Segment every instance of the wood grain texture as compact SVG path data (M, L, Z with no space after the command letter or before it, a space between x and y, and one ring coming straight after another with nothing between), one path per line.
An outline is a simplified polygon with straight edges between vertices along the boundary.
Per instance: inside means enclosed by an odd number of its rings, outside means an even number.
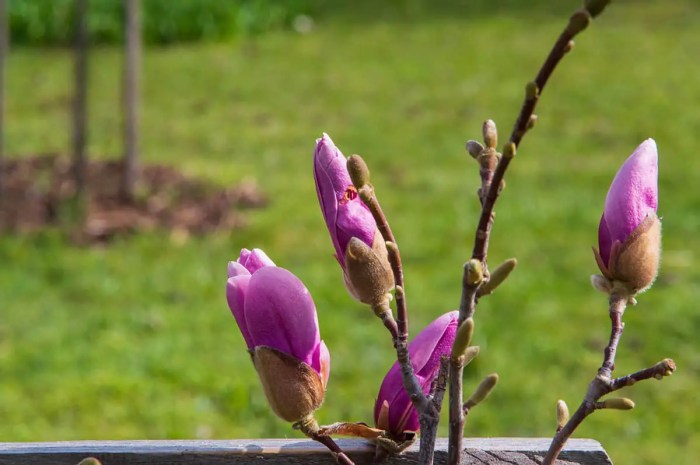
M85 457L96 457L105 465L168 465L172 464L191 465L249 464L260 465L335 464L334 460L324 447L312 441L288 439L260 439L242 440L231 440L77 441L34 443L0 443L0 465L76 465ZM463 465L539 465L552 439L547 438L482 438L464 440ZM608 455L597 441L586 439L572 439L567 444L557 465L612 465ZM337 440L340 447L359 465L371 465L374 453L372 445L362 440ZM388 460L388 464L417 464L418 450L415 444L403 454ZM447 460L447 439L438 439L435 450L435 464L445 464Z

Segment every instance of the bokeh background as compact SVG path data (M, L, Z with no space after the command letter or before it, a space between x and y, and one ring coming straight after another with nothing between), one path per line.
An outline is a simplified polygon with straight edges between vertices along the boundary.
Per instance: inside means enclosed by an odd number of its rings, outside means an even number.
M322 334L332 354L332 370L326 401L318 415L323 424L343 420L371 422L375 394L392 360L392 345L378 318L347 296L318 205L312 175L313 143L325 130L346 154L361 153L372 168L374 184L403 252L412 333L459 303L462 263L469 257L478 213L478 168L464 150L465 140L479 137L482 120L494 118L505 138L519 109L525 83L532 78L578 0L564 0L230 1L144 1L140 149L143 164L165 164L220 187L254 181L269 200L265 208L246 211L244 227L198 236L154 229L88 247L74 244L60 228L0 236L0 441L111 439L296 437L300 436L270 412L224 296L226 262L243 247L259 247L303 280L316 301ZM633 412L597 411L575 434L600 440L617 464L695 464L700 456L700 356L698 350L700 275L698 268L700 214L698 136L700 132L700 4L694 0L617 1L580 36L543 93L537 127L524 139L498 206L489 255L491 263L517 256L520 266L506 284L478 305L476 341L482 354L465 372L467 390L488 373L498 371L502 380L491 397L468 416L466 436L552 436L555 426L555 402L564 398L574 409L599 365L609 332L606 299L588 284L596 268L591 251L608 185L621 162L648 136L656 139L659 149L660 212L664 227L662 267L657 283L628 312L615 373L627 374L671 356L679 364L677 373L661 382L647 381L621 392L638 403ZM70 101L72 97L71 1L10 0L11 46L7 61L5 149L8 159L70 151ZM112 160L121 156L122 13L120 1L91 1L88 157Z

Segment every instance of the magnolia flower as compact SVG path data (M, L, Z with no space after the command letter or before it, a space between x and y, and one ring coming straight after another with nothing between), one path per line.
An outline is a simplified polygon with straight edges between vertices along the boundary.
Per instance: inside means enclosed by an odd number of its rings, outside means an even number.
M428 393L434 380L438 375L440 360L443 355L449 355L457 331L459 314L456 310L446 314L435 320L419 333L409 345L412 366L424 393ZM396 361L385 377L380 389L374 410L374 418L376 427L387 431L395 437L406 431L418 431L420 427L417 412L403 386L400 365Z
M393 287L393 275L388 261L386 245L369 210L360 198L347 170L347 160L334 144L328 135L324 134L322 138L317 140L314 156L314 175L319 203L335 249L335 256L343 270L345 283L351 295L361 301L374 306L386 301L389 290Z
M229 262L226 295L229 307L240 329L272 409L279 417L291 422L297 421L314 412L322 404L330 370L330 356L325 343L321 340L314 302L302 282L290 272L276 266L261 249L243 249L237 262Z
M604 211L599 226L599 249L594 251L597 263L602 273L608 281L622 283L632 295L649 288L657 275L660 252L660 221L656 214L658 203L658 158L656 145L653 139L648 139L639 145L618 171L611 185L606 198Z

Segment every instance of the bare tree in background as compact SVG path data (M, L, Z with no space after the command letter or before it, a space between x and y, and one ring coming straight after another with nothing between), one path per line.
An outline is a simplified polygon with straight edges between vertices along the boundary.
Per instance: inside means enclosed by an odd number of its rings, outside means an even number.
M6 0L0 0L0 202L2 202L4 185L4 126L5 104L5 95L4 91L5 83L5 61L8 50L9 34L6 7Z
M86 174L87 108L87 69L88 39L87 20L88 0L75 0L75 27L74 48L75 52L74 79L73 122L73 174L76 191L76 196L80 196L84 191Z
M132 200L137 176L138 152L138 137L137 133L138 117L139 73L141 49L140 4L139 0L125 0L126 24L125 28L126 44L123 81L124 127L124 168L121 186L121 192L123 199Z

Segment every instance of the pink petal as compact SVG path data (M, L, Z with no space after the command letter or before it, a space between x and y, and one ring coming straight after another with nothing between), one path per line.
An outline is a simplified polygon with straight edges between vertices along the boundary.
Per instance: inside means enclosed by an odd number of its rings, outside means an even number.
M248 330L255 346L265 345L287 353L312 366L319 364L314 362L314 358L318 359L318 354L314 357L320 342L320 337L316 312L313 301L308 291L300 280L290 272L283 268L267 266L257 270L250 279L245 302L245 317Z
M604 214L604 218L609 234L610 245L619 240L622 244L627 237L647 216L651 212L656 212L658 205L658 157L656 145L654 139L648 139L640 144L620 168L611 185L606 198ZM601 249L601 255L606 261L606 257Z
M376 228L376 224L371 214L359 197L351 181L347 168L347 160L337 147L333 143L330 137L324 133L322 138L317 140L314 156L314 175L319 203L334 246L336 250L336 256L342 267L344 267L345 249L351 237L357 237L371 247Z
M251 251L244 248L241 251L238 261L241 264L252 274L263 267L270 266L275 266L275 263L260 249L256 248Z
M419 333L409 345L409 351L414 370L424 393L428 393L432 383L438 373L441 355L449 354L455 337L458 323L458 312L454 311L446 314L435 320ZM374 415L376 424L383 402L387 402L389 406L389 423L390 431L397 433L405 431L417 431L419 427L418 415L403 387L400 365L396 361L384 378L375 406Z
M229 307L237 323L249 350L254 347L252 338L248 329L245 316L245 306L246 294L249 287L250 275L242 274L228 279L226 287L226 296Z

